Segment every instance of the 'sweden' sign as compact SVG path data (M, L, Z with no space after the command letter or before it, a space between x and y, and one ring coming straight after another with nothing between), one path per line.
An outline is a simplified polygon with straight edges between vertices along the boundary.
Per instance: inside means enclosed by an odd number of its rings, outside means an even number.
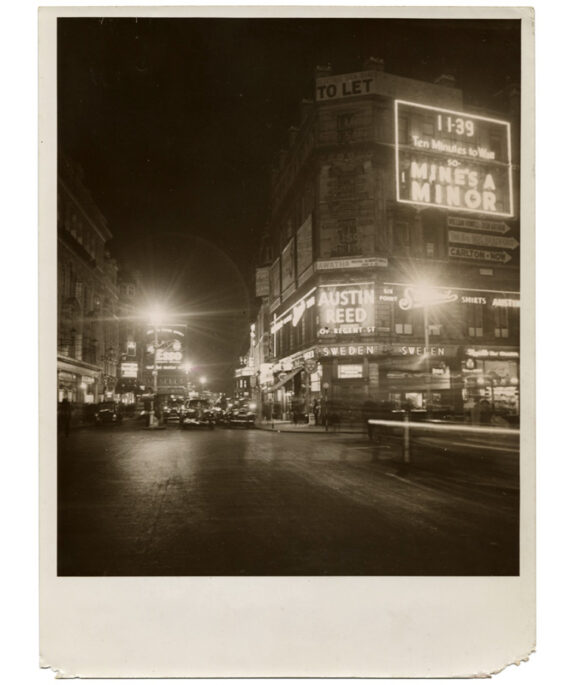
M506 217L513 217L513 197L510 128L509 122L466 113L395 100L395 166L397 202L450 209L455 211Z

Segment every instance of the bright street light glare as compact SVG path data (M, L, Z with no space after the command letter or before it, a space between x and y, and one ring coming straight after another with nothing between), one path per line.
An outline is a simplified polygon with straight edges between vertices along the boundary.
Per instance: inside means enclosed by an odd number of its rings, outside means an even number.
M202 376L199 380L202 385L206 383L207 380L206 377Z
M164 319L164 312L163 308L159 305L154 305L148 312L148 317L151 324L155 326L162 324Z

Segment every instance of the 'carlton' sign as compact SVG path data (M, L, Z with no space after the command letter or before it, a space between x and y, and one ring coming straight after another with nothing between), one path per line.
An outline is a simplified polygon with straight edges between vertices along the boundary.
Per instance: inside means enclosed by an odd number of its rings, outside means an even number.
M513 216L513 202L510 127L508 122L456 111L443 109L395 100L395 156L397 201L404 203L451 209L458 211L506 217Z

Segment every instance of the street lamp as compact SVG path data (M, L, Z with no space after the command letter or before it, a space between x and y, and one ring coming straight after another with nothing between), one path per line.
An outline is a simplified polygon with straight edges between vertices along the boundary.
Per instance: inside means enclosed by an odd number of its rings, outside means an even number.
M208 379L204 376L202 376L199 378L200 386L201 384L202 393L204 392L204 388L206 384L207 380Z
M430 307L446 303L454 302L458 299L458 295L449 289L438 287L424 280L411 287L405 288L404 297L399 300L399 305L402 310L409 310L422 307L423 313L424 343L424 354L426 369L426 410L431 404L431 370L429 344L430 331L429 328L429 319Z
M159 347L158 334L158 329L163 320L163 310L156 304L149 312L149 320L154 332L153 351L154 355L153 372L153 394L152 411L150 425L154 426L158 423L157 414L158 388L158 351Z

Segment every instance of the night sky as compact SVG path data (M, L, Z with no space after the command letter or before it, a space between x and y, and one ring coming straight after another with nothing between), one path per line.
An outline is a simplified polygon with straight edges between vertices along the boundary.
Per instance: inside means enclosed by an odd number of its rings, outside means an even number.
M248 346L248 322L254 318L253 271L257 258L259 240L268 217L269 177L279 149L286 145L288 127L298 123L300 99L313 97L314 66L331 63L334 74L361 70L365 57L383 57L387 72L430 81L442 73L452 73L464 92L466 105L494 106L493 96L509 81L520 84L520 25L519 21L342 19L62 19L58 20L58 112L60 148L84 169L84 180L115 236L110 251L124 264L141 272L148 302L162 301L170 311L190 314L189 356L211 379L214 390L231 388L231 371Z

